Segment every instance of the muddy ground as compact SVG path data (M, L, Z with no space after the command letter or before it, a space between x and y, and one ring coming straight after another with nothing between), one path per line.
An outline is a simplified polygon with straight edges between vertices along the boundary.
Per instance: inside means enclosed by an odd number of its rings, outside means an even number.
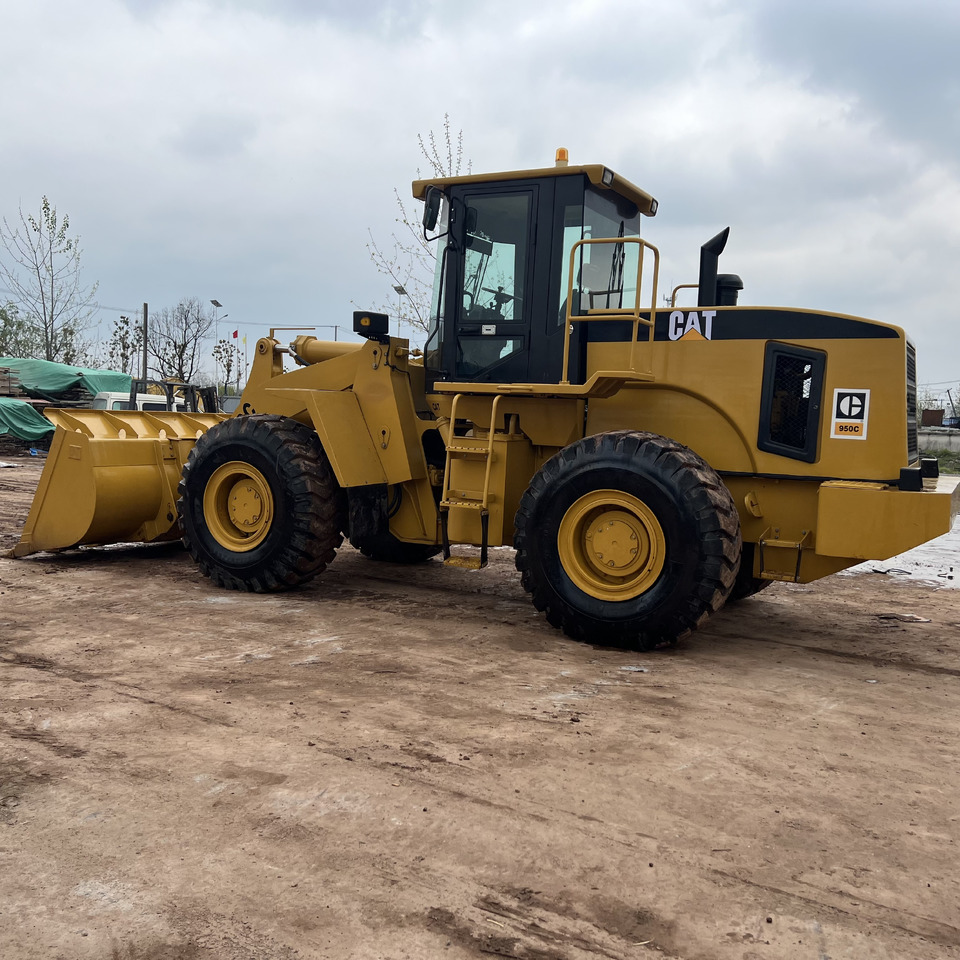
M0 949L3 960L223 960L512 957L569 960L588 958L915 958L960 957L959 759L960 591L895 581L882 575L836 577L810 586L778 586L728 609L674 651L645 655L572 643L545 624L528 603L504 549L482 573L446 568L434 561L415 569L372 563L346 548L320 581L288 595L250 596L220 591L198 576L185 553L166 547L139 547L0 560ZM30 458L0 472L0 548L11 547L40 472Z

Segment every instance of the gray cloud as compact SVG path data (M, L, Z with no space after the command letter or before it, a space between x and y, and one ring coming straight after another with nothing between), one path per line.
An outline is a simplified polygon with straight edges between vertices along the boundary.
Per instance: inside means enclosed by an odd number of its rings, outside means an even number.
M325 22L358 32L369 31L388 36L408 35L417 32L432 5L431 0L355 0L348 2L341 0L211 0L210 7L220 15L228 17L232 14L246 13L267 19L292 25ZM131 13L140 18L157 18L171 7L170 0L122 0Z
M221 161L239 155L256 134L258 125L252 117L235 116L213 113L203 113L185 118L181 128L172 138L173 147L183 155L198 161Z
M960 74L956 65L960 40L960 6L950 0L923 0L909 4L877 0L838 3L833 0L809 0L802 4L755 3L750 22L757 53L779 68L793 72L803 84L816 91L839 91L854 98L862 115L879 118L893 135L919 142L943 159L955 160L960 143Z
M569 146L573 161L605 162L659 198L662 210L647 232L663 253L665 283L694 279L698 245L726 224L733 227L725 265L745 277L747 301L830 308L905 324L919 341L922 379L960 377L960 353L941 334L960 294L960 187L955 146L956 81L950 42L958 16L945 4L803 5L717 0L558 0L548 8L535 0L480 0L470 5L434 0L357 3L95 0L74 6L38 0L6 7L4 20L11 42L0 64L0 84L21 93L0 99L0 213L8 215L48 194L83 237L86 268L104 303L130 308L145 299L161 307L185 296L216 297L249 334L280 323L348 324L353 305L391 302L390 286L374 272L366 253L367 228L383 239L396 229L394 186L405 196L419 166L416 133L440 132L445 112L463 133L474 172L551 164L556 146ZM45 50L45 70L37 70L33 50Z

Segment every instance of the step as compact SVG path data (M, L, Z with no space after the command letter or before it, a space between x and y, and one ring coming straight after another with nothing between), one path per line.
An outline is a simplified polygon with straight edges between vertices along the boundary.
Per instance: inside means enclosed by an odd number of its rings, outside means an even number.
M760 579L793 582L799 582L803 551L804 546L809 544L810 531L803 531L799 540L780 539L780 528L767 528L758 540L761 568ZM779 551L776 555L778 559L788 561L791 569L781 570L775 569L770 562L772 558L769 553L770 549Z
M472 509L482 509L483 505L483 500L481 495L469 496L448 497L440 502L441 507L462 507ZM487 500L488 507L495 499L494 496L490 495Z
M487 457L491 452L488 448L486 441L482 441L483 445L471 446L456 444L458 445L448 445L446 449L448 453L452 453L468 455L472 454Z

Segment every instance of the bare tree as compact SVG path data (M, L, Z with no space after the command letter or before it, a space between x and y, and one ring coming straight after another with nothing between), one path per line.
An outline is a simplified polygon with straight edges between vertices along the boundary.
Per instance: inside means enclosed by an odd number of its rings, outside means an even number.
M198 297L182 299L174 308L164 308L150 314L148 337L148 351L161 378L179 380L190 383L195 381L199 374L204 342L214 324L214 316Z
M85 287L81 281L81 253L78 237L68 237L69 215L59 218L55 208L44 195L39 219L19 210L19 224L12 226L4 217L0 237L6 256L0 260L0 276L8 286L26 322L37 327L44 360L72 363L82 360L87 352L82 336L91 319L97 286Z
M386 278L396 294L395 301L388 293L377 309L425 332L429 325L433 277L436 258L436 244L429 243L424 239L419 212L412 200L405 200L396 187L394 193L397 208L396 225L388 243L380 244L369 231L368 254L377 271ZM417 139L421 155L428 165L430 175L439 177L460 175L465 162L467 174L471 169L470 160L464 161L463 130L454 135L451 129L449 115L445 115L440 139L431 129L425 138L418 133ZM418 167L417 178L423 177Z

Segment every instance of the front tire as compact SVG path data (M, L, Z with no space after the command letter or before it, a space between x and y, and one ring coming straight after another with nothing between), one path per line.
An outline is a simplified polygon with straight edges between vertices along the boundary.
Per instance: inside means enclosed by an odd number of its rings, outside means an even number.
M616 431L585 438L560 451L541 468L521 500L516 520L516 565L537 609L545 613L548 621L578 641L647 649L676 642L724 604L734 584L740 563L741 541L739 519L733 499L716 472L690 449L659 435L638 431Z
M315 431L296 421L278 416L256 415L236 417L217 424L198 439L184 468L178 490L181 533L184 543L203 573L223 588L269 593L295 587L313 578L331 562L342 540L346 502Z

